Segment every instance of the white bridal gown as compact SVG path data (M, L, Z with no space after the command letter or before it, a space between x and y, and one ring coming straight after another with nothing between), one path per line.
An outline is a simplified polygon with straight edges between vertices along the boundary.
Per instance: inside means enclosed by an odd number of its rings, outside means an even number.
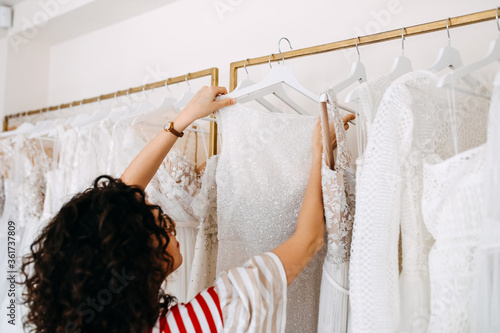
M348 329L349 307L349 263L355 207L355 172L351 162L351 155L347 144L346 135L334 92L330 90L326 92L328 99L327 105L329 116L329 120L334 122L337 145L337 151L333 169L327 166L325 162L322 163L322 186L327 239L327 253L323 267L320 297L320 306L318 322L318 332L331 333L346 333Z
M220 110L217 118L221 134L222 148L216 172L217 193L218 231L219 246L218 250L217 271L221 272L241 265L253 256L273 249L289 238L294 232L298 214L309 177L312 155L312 132L318 117L270 113L252 109L240 104L236 104ZM287 313L287 332L316 332L317 326L322 266L324 259L325 251L320 251L306 268L288 288Z

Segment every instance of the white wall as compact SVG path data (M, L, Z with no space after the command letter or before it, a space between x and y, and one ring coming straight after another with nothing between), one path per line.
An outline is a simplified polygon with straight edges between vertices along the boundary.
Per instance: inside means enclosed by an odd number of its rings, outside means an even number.
M54 44L49 38L42 39L49 51L32 52L29 45L8 60L16 64L6 80L6 99L2 104L6 114L82 99L214 66L220 68L220 85L229 85L229 62L277 52L277 41L284 36L289 38L294 48L301 48L422 23L494 8L499 1L439 0L379 0L337 1L315 0L304 1L228 0L179 0L164 6L78 37ZM318 93L348 75L351 62L356 58L353 49L287 61L305 87ZM489 42L498 35L494 20L474 25L451 30L452 45L460 50L465 64L477 60L486 53ZM412 60L414 69L427 68L432 64L440 48L447 43L446 31L406 39L405 54ZM359 48L366 68L369 79L390 70L394 58L401 53L401 41L393 41ZM251 76L256 81L264 77L269 68L264 65L249 68ZM25 85L30 76L43 77L47 71L46 89L41 89L39 84ZM198 80L193 87L209 84L208 80ZM185 88L184 84L174 89L179 95ZM480 73L486 77L491 76L490 68ZM68 24L67 29L79 29ZM282 42L283 50L289 47Z

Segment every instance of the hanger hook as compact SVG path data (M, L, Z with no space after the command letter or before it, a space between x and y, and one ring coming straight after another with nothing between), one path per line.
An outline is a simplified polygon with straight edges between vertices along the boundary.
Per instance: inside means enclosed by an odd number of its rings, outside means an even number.
M402 27L402 54L404 57L404 52L405 48L404 50L405 33L405 29L406 28Z
M247 77L248 79L249 77L249 73L246 67L246 63L248 59L245 59L244 62L244 70L246 71Z
M171 92L171 91L169 87L168 86L168 79L169 79L168 77L165 81L165 87L169 92L170 94Z
M449 30L449 26L450 18L447 18L447 22L446 27L448 38L448 46L451 46L451 39Z
M500 32L500 27L498 13L498 6L496 9L496 22L498 31Z
M282 65L284 65L284 57L281 50L280 45L280 44L283 39L287 41L289 45L290 49L290 50L294 50L293 49L290 42L287 37L284 37L280 38L280 39L278 43L278 49L283 61Z
M358 56L358 62L360 62L360 54L358 46L358 42L359 38L357 35L356 38L355 45Z
M269 57L268 62L271 69L272 69L271 60L271 56L274 54L270 54Z
M146 88L147 84L146 84L144 85L143 86L143 93L145 97L147 97Z
M188 77L189 73L187 73L185 77L185 81L189 87L189 90L191 88L190 83L188 81Z

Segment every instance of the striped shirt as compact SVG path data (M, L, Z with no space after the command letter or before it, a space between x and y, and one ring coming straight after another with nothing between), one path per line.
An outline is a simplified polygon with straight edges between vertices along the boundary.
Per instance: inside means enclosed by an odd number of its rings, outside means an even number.
M149 333L208 332L284 332L286 321L286 302L287 282L284 268L278 256L270 252L250 258L244 265L222 273L218 276L213 286L201 292L192 300L185 304L178 304L170 308L168 312L160 317Z

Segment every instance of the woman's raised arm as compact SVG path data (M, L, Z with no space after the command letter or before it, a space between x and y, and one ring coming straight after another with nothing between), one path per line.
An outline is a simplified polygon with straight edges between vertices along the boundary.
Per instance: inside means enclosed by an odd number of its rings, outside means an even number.
M134 159L126 169L120 178L125 183L129 185L135 185L145 189L168 153L178 138L177 136L170 132L162 131L144 147L144 148ZM225 87L204 87L200 89L189 103L179 114L173 121L173 128L179 133L185 130L193 121L207 116L219 109L235 103L235 100L231 98L224 99L217 101L214 99L219 95L228 93Z

